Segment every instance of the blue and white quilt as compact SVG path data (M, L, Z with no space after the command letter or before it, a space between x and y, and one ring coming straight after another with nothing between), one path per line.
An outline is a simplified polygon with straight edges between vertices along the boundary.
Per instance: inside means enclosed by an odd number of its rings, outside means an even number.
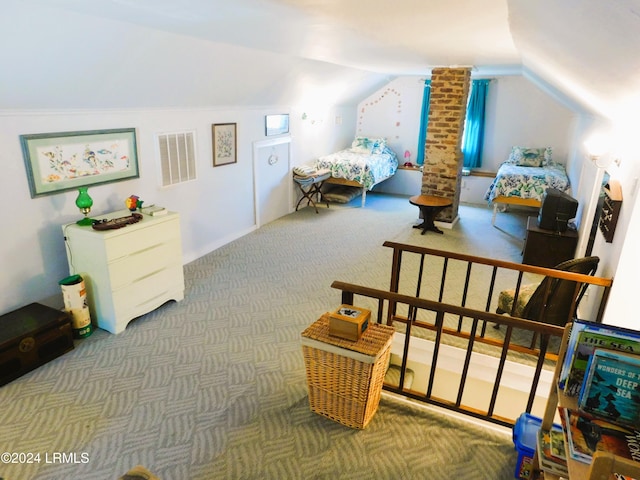
M518 197L524 199L534 199L542 202L543 195L547 188L554 188L564 192L569 189L570 183L563 164L550 163L545 166L535 167L516 165L505 161L500 167L495 178L491 184L485 195L485 200L492 202L498 197Z
M386 146L381 149L381 153L362 153L354 152L353 148L343 150L318 158L315 165L316 169L330 169L332 177L354 181L362 185L368 190L378 183L390 177L396 173L398 166L398 162L396 154Z

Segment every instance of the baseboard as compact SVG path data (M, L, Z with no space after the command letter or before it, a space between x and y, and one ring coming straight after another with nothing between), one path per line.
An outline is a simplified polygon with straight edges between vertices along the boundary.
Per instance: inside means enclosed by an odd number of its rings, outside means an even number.
M456 225L459 220L459 216L457 214L456 216L452 222L434 221L436 222L434 222L437 227L447 229L451 229Z

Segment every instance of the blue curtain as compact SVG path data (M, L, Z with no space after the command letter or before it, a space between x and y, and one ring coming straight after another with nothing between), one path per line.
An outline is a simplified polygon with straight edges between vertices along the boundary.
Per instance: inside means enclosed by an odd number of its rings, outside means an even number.
M421 114L420 128L418 142L418 149L416 157L416 165L423 165L424 163L425 148L430 102L430 88L431 80L425 80L424 89L423 100Z
M482 154L484 139L485 107L487 94L490 80L473 80L470 98L467 106L466 121L463 137L462 147L462 151L464 155L464 161L463 166L466 168L480 168L482 161Z

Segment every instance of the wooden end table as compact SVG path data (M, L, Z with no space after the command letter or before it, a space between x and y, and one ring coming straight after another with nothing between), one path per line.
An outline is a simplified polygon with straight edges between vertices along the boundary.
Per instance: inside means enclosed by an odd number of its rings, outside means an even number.
M418 206L424 220L422 224L416 225L412 228L422 228L422 235L428 231L432 231L436 233L443 234L442 230L435 226L434 220L437 214L443 209L452 205L452 200L442 197L427 195L418 195L410 197L409 202L413 205Z

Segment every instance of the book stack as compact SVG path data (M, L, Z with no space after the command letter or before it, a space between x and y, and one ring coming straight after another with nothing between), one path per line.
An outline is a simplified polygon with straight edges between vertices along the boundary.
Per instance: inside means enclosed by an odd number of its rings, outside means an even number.
M640 332L618 327L577 320L573 324L565 357L559 377L559 389L568 397L575 397L574 408L558 407L566 442L566 457L580 462L591 463L594 452L605 451L640 462ZM543 437L540 444L541 457L553 458L551 437L548 452ZM627 477L618 476L621 480Z
M168 213L167 209L163 207L154 205L153 205L146 207L142 207L141 210L142 213L147 215L156 216L164 215Z

